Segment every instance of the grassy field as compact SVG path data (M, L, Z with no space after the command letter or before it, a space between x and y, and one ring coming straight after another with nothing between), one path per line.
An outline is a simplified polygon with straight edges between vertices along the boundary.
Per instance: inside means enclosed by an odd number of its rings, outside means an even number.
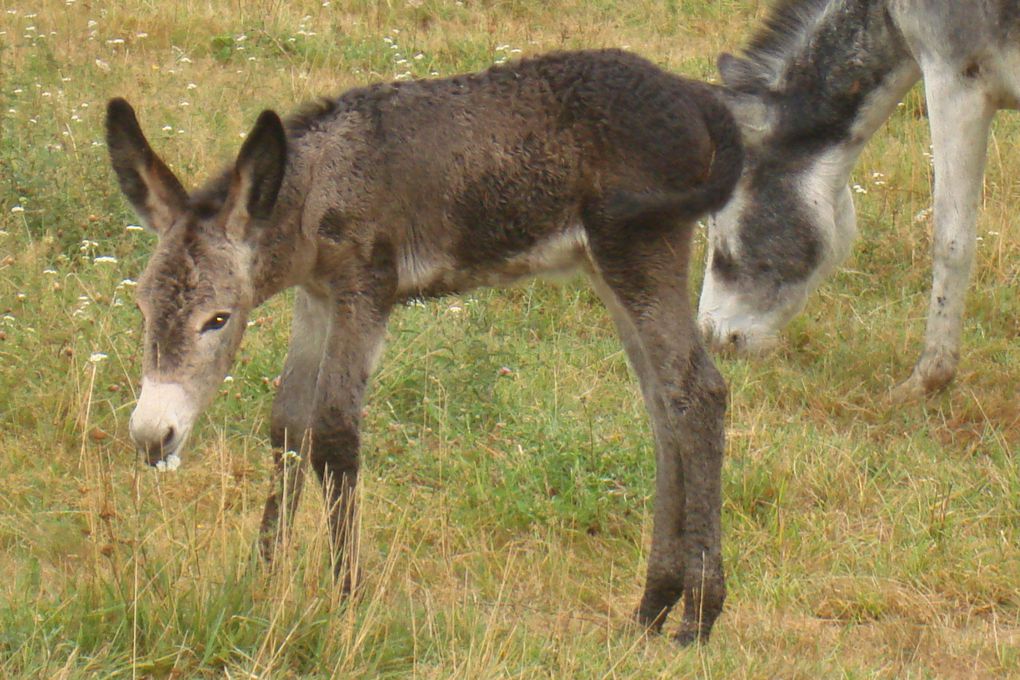
M297 520L297 544L282 568L268 575L250 558L270 468L266 420L289 329L288 295L261 308L222 394L200 422L180 473L160 476L136 464L126 431L140 376L139 317L131 290L152 245L116 187L102 139L103 104L116 94L131 99L156 150L193 186L232 156L262 107L287 111L303 99L382 79L451 74L558 47L627 46L678 72L709 79L718 52L740 48L766 9L758 0L474 0L312 1L0 0L0 574L0 677L485 677L925 678L1020 677L1020 232L1020 127L1015 116L1000 116L992 142L961 374L948 393L909 407L889 404L888 390L907 374L920 347L929 281L931 171L922 99L916 89L868 148L854 176L862 236L851 259L786 332L780 352L758 360L718 359L732 390L724 484L724 552L731 594L710 644L688 650L639 635L627 622L640 594L649 535L653 463L651 439L638 390L605 311L583 282L537 283L407 307L396 314L367 409L360 526L365 596L353 604L340 601L330 588L319 494L307 493Z

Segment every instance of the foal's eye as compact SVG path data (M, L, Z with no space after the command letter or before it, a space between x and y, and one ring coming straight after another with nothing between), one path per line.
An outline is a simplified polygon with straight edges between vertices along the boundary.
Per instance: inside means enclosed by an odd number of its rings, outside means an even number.
M226 324L230 317L230 313L220 312L211 317L202 327L201 332L221 329Z

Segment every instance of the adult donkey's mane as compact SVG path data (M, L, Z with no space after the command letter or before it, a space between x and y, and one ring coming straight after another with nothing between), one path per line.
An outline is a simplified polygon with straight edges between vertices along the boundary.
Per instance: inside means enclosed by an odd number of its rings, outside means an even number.
M759 92L767 88L766 84L776 80L790 54L803 49L806 38L811 36L810 25L817 22L832 0L780 0L770 8L769 14L742 52L746 58L740 81L732 83L731 87L750 92Z

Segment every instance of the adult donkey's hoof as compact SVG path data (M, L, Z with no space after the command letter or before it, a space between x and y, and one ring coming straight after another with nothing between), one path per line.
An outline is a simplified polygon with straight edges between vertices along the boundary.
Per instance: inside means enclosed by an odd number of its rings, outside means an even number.
M908 403L918 401L942 391L954 380L958 363L958 357L943 353L931 353L925 352L918 361L910 377L895 387L890 394L890 400L895 403Z

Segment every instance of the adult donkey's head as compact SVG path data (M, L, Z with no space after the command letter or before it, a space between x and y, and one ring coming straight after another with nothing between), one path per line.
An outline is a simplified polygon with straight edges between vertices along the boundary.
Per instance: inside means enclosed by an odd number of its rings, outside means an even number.
M802 134L795 124L813 124L808 111L795 117L789 104L780 105L767 87L749 80L745 72L753 67L747 61L724 54L719 63L727 89L724 95L742 128L747 154L744 172L729 203L711 219L705 278L699 308L699 322L706 340L717 348L751 352L768 350L777 342L781 329L802 309L810 293L847 255L857 230L854 208L847 179L858 149L848 147L844 130L825 129Z
M164 162L154 153L141 131L132 107L122 99L114 99L108 104L106 126L111 161L122 190L148 229L158 234L158 244L137 287L137 304L145 319L142 389L130 422L130 435L151 466L171 470L179 464L179 452L201 410L209 403L227 373L244 332L249 311L261 300L257 244L270 225L286 164L286 135L278 115L265 111L246 140L233 167L191 197Z
M847 257L856 234L856 220L849 182L850 173L866 141L889 115L920 73L888 18L888 2L804 0L780 3L740 56L722 54L718 63L730 109L741 125L746 151L743 174L729 204L717 214L711 226L708 261L699 310L699 323L712 345L747 350L767 349L776 342L781 328L802 309L810 293Z

